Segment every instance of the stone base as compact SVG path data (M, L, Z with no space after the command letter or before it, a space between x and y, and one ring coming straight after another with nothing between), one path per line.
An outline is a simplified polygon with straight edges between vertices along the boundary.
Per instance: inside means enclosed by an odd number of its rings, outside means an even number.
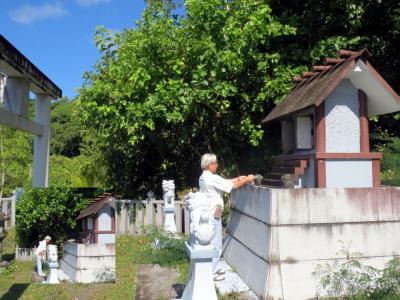
M57 263L49 263L49 273L46 282L48 284L59 284L58 271L59 264Z
M219 256L218 251L208 246L197 246L194 248L186 242L185 244L186 250L190 258L190 263L188 281L185 287L184 291L180 300L217 300L217 297L213 280L212 267L212 259Z
M223 256L255 293L262 299L307 299L315 297L318 283L311 274L318 264L332 263L337 259L346 259L340 251L344 245L351 251L361 252L360 262L381 269L387 261L393 258L393 253L398 253L400 248L400 188L391 187L369 188L295 189L274 189L249 185L232 193L232 208L223 247Z
M67 241L64 245L64 255L61 261L60 268L73 282L83 283L102 282L110 282L115 281L115 244L83 244Z
M169 208L164 208L165 216L164 226L164 230L173 233L177 233L177 230L175 220L175 213L174 209L170 210L167 209Z

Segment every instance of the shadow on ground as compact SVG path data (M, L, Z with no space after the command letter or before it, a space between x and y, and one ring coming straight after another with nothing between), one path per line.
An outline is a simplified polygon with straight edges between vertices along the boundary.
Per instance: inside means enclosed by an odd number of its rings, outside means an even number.
M16 283L18 284L13 284L9 289L0 299L3 300L12 300L19 299L28 287L30 285L27 283Z

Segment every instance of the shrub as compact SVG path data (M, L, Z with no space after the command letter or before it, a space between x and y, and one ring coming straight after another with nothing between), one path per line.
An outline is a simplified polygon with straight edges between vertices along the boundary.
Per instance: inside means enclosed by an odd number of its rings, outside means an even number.
M77 225L76 218L79 214L88 204L90 200L94 198L103 191L99 189L89 188L84 188L53 187L51 188L42 188L26 190L17 204L16 211L16 222L17 240L20 246L27 247L32 247L47 235L52 236L52 243L56 243L61 251L63 242L68 239L77 237Z
M383 158L381 161L381 176L382 184L400 186L400 137L391 136L386 132L378 131L372 135L372 139L376 142L375 150L384 154Z
M355 252L351 252L343 247L338 255L347 257L343 263L336 259L333 263L318 264L312 275L318 280L317 296L325 295L329 297L333 297L343 299L399 299L400 295L400 257L395 257L386 264L384 269L380 270L370 266L363 265L357 258L361 256L361 253Z

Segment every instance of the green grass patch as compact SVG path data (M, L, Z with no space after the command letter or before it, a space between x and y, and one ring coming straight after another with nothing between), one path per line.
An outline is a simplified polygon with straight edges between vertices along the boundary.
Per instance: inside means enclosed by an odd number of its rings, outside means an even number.
M12 299L95 299L109 299L113 300L122 299L135 299L137 266L141 264L158 264L163 267L167 267L176 268L180 274L176 284L186 283L188 271L189 262L185 252L184 243L186 239L183 235L180 239L176 239L162 231L154 228L145 228L144 235L138 236L118 236L116 240L116 280L115 284L110 283L98 284L76 284L64 283L57 285L31 284L30 280L36 264L32 261L25 262L17 261L13 261L11 265L4 273L0 274L0 299ZM10 257L14 255L15 249L15 229L11 227L4 242L3 254ZM157 243L158 247L151 247L153 246ZM231 299L226 297L220 299Z

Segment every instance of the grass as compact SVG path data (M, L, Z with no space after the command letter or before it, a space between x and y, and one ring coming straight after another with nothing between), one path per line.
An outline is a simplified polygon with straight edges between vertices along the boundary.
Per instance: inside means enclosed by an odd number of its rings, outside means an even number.
M183 241L177 242L165 237L158 230L152 230L145 236L118 236L116 242L116 280L115 284L111 283L97 284L76 284L62 283L58 285L53 285L31 284L31 275L34 269L34 262L12 261L11 265L4 273L0 274L0 297L2 300L13 299L67 299L86 300L109 299L113 300L122 299L134 299L135 291L135 275L137 268L137 264L153 264L157 263L163 266L176 267L180 273L179 281L185 283L188 267L188 262L183 249ZM15 250L15 229L11 228L3 242L3 258L13 259ZM166 244L164 249L156 250L152 250L151 243L157 237Z
M136 285L136 274L138 265L145 264L158 264L163 267L172 267L177 269L180 275L176 283L186 283L188 271L189 263L184 250L183 239L178 240L168 237L160 231L152 229L153 230L147 230L146 235L138 236L118 236L116 240L116 280L115 284L110 283L98 284L76 284L64 283L57 285L30 284L31 275L34 269L34 262L13 261L10 267L2 274L0 274L0 299L4 300L13 299L62 299L86 300L109 299L113 300L122 299L126 300L135 299ZM3 257L13 257L15 249L15 230L12 228L4 241L3 253ZM232 293L224 296L218 295L219 300L237 299L241 299L239 294ZM151 247L154 240L158 240L162 246L155 250Z

